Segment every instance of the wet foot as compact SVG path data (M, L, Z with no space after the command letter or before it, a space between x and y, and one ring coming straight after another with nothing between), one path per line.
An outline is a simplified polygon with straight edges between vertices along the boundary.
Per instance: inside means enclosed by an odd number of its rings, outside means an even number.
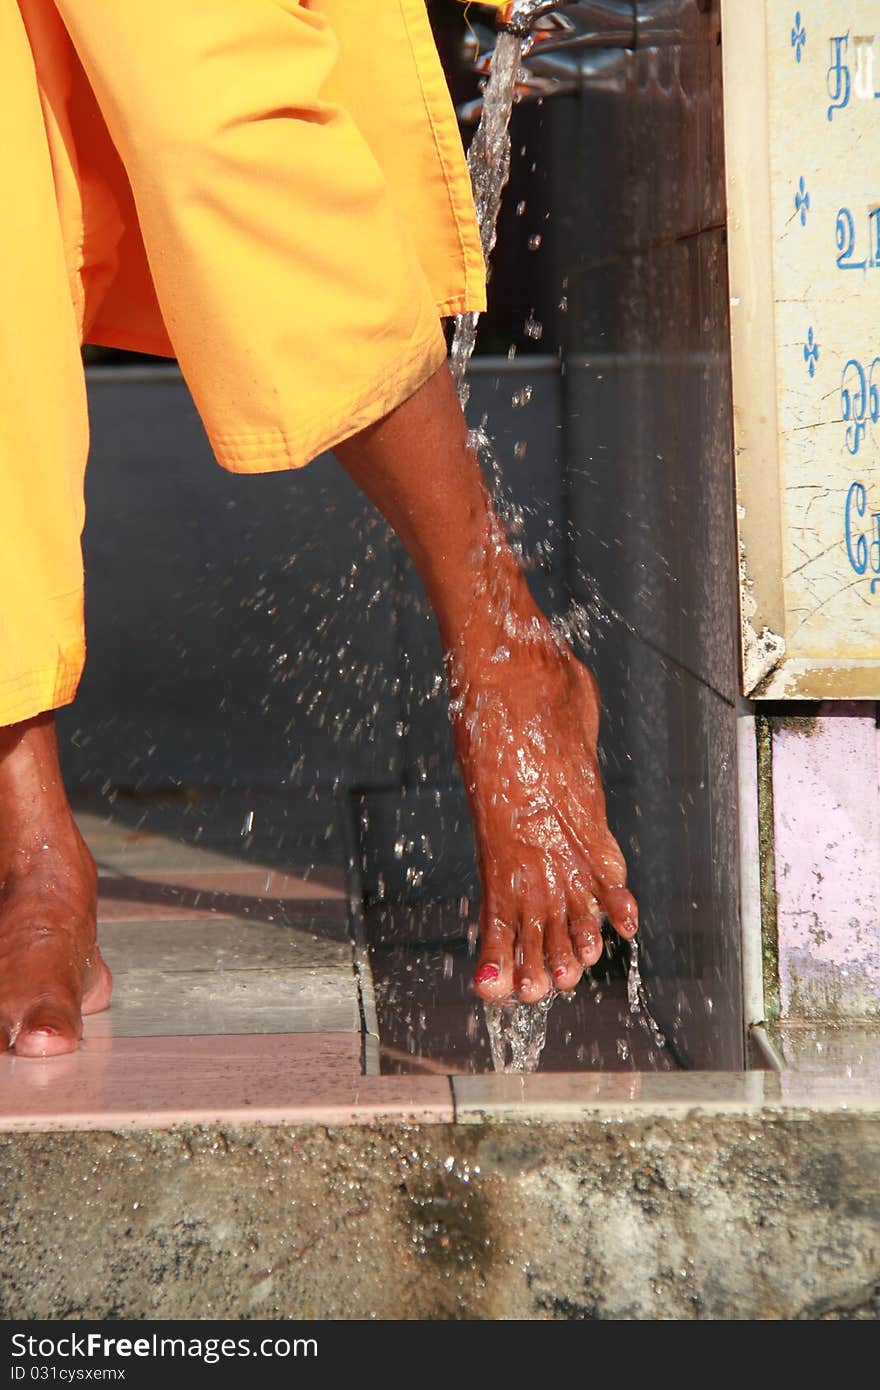
M49 1057L75 1050L82 1031L82 1016L102 1010L109 1004L112 980L96 944L97 871L93 860L72 819L58 766L53 721L49 715L0 731L0 1045L23 1057Z
M596 756L600 706L596 682L535 607L518 575L512 577L500 619L494 602L479 606L481 633L471 633L447 659L457 753L471 804L483 894L475 988L485 1000L505 999L514 993L525 1002L534 1003L554 989L574 989L585 968L597 963L603 949L601 926L605 917L622 938L631 939L639 926L635 900L627 889L625 860L607 825L604 796Z

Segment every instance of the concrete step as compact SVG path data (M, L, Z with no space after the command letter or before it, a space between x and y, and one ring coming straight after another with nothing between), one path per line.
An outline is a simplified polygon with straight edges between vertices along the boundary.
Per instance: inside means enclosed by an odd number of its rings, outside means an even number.
M117 982L113 1008L89 1020L79 1052L51 1061L0 1058L0 1205L4 1258L0 1272L0 1315L6 1318L499 1318L506 1319L875 1317L878 1311L876 1234L880 1203L880 1094L876 1034L786 1032L776 1043L788 1065L779 1071L454 1074L444 1055L418 1073L381 1075L363 939L350 940L345 844L331 799L230 794L87 801L78 815L101 868L101 932ZM439 909L423 917L422 934L446 929Z
M264 1039L117 1040L108 1052L89 1044L62 1075L41 1063L10 1064L30 1068L31 1116L11 1131L7 1095L0 1147L0 1198L4 1223L0 1308L4 1317L82 1318L701 1319L876 1318L878 1311L877 1221L880 1214L880 1096L875 1082L835 1073L617 1075L364 1078L353 1045L301 1035L273 1040L271 1058ZM114 1104L119 1092L139 1096L140 1114ZM82 1122L89 1103L93 1128Z

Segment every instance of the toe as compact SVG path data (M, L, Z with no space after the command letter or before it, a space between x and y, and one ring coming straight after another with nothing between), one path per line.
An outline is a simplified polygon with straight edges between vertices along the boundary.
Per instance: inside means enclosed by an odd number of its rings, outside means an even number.
M496 913L489 912L481 915L480 932L480 951L474 977L474 986L478 995L487 1001L491 1001L509 997L513 993L514 985L513 960L513 946L515 935L513 927Z
M612 927L623 937L630 938L638 931L638 910L634 897L626 887L627 875L625 860L615 839L609 834L598 851L591 855L591 866L597 898Z
M595 885L589 886L578 880L571 885L567 896L568 906L568 929L575 955L585 969L595 965L603 955L604 943L602 932L603 910L596 896Z
M574 916L568 928L576 956L584 967L590 967L596 964L602 956L604 945L599 922L595 914L584 916Z
M552 986L544 964L545 947L543 921L537 918L530 918L524 921L520 929L517 954L518 959L515 971L516 991L520 999L528 1004L537 1002L550 992Z
M625 939L631 939L638 932L638 909L635 899L626 887L620 886L602 891L602 902L609 921L616 932Z
M17 1036L13 1050L17 1057L36 1059L51 1057L73 1052L77 1049L78 1043L77 1037L67 1030L58 1030L50 1026L44 1026L36 1029L22 1030Z
M47 1006L35 1011L25 1019L15 1038L13 1048L15 1054L20 1057L41 1058L59 1055L76 1050L81 1032L81 1025L61 1010Z
M562 991L569 991L575 988L583 972L583 966L574 954L572 938L569 933L567 921L559 916L548 921L546 937L546 960L556 988Z

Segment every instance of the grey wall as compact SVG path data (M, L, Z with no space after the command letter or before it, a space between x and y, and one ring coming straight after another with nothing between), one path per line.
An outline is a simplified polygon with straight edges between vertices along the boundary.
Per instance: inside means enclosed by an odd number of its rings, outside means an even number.
M620 53L578 100L546 102L545 133L552 150L554 255L569 298L563 333L563 437L571 543L568 578L572 593L594 611L594 662L609 709L604 729L610 817L626 851L643 918L644 953L657 1015L692 1064L731 1067L741 1060L741 984L736 870L735 705L737 690L736 593L720 53L717 4L666 6L681 16L656 43Z

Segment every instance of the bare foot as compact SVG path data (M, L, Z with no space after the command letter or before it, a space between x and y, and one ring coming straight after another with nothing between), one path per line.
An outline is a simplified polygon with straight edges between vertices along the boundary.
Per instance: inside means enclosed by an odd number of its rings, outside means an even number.
M446 658L458 757L471 805L483 889L482 944L475 985L484 999L506 998L516 989L522 999L535 1002L554 986L567 991L602 952L601 921L606 915L620 935L631 938L637 930L637 908L626 886L625 862L606 822L604 798L596 760L599 702L594 680L556 636L535 605L487 489L447 363L443 365L401 405L333 450L338 458L395 529L415 563L435 613Z
M0 1048L8 1047L21 1057L47 1057L74 1051L82 1032L82 1015L101 1011L109 1004L112 980L96 944L97 874L95 864L73 821L59 771L53 716L45 715L18 725L0 729Z
M639 927L636 902L626 887L626 865L619 846L609 830L596 754L600 707L596 681L552 629L531 600L520 577L510 575L502 618L491 601L476 607L474 623L484 630L468 636L447 660L457 752L472 810L483 895L480 923L481 946L475 978L476 991L486 1000L504 999L514 992L525 1002L536 1002L554 988L569 991L602 953L601 922L606 917L621 936L630 940Z

